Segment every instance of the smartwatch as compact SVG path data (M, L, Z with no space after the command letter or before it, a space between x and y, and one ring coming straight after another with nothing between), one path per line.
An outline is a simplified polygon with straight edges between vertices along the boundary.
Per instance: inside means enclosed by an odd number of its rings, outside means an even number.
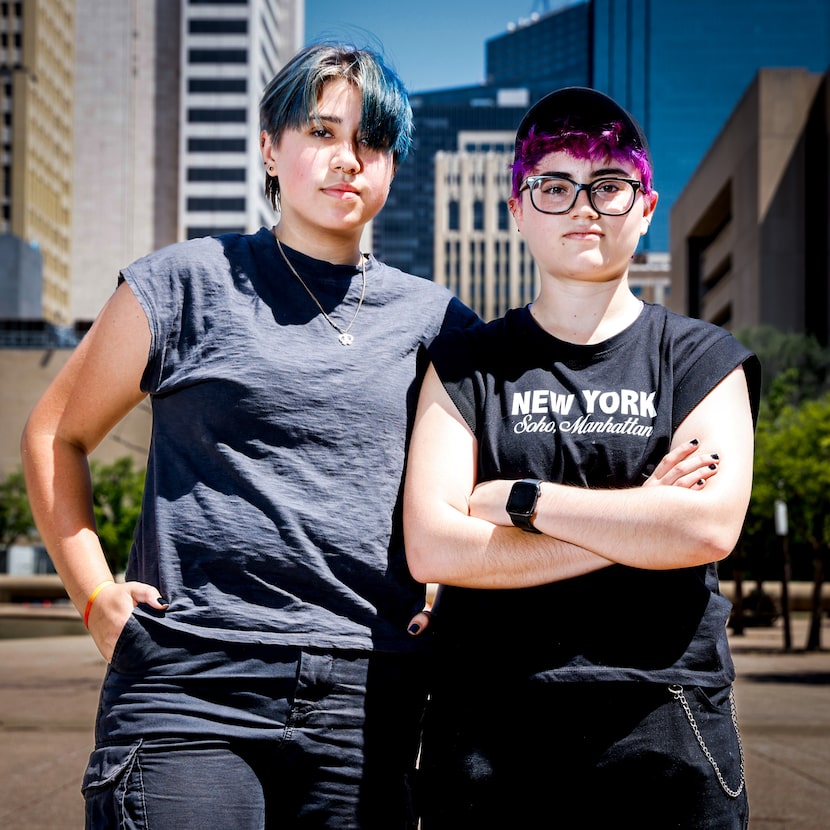
M525 531L535 533L541 533L532 523L535 516L537 502L541 492L541 480L537 479L526 478L513 484L506 505L506 510L515 526Z

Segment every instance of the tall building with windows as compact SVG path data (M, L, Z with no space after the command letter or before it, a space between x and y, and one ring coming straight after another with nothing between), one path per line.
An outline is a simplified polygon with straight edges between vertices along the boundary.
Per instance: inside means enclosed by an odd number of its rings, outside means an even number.
M264 196L264 174L258 151L259 118L258 113L259 96L266 84L302 43L304 24L304 4L299 0L184 0L182 11L182 95L179 236L189 238L230 231L248 231L273 221L273 209Z
M460 133L458 152L439 151L435 157L435 186L434 261L435 281L445 285L488 320L501 315L508 309L532 301L535 287L532 258L523 238L517 233L509 213L505 196L510 191L512 152L514 134L510 131L496 132Z
M28 288L14 284L21 279L42 279L40 290L42 308L38 316L53 324L67 324L71 318L72 153L73 146L74 0L42 0L38 3L4 0L0 4L0 168L0 234L12 236L19 243L39 250L42 263L41 275L34 275L28 270L12 269L10 259L0 263L0 291L20 293Z
M556 86L590 85L592 58L590 47L593 9L590 0L555 0L541 4L545 9L508 26L507 32L493 37L485 43L485 84L529 88L534 101Z
M444 102L440 93L413 96L415 128L413 150L397 171L385 207L374 220L374 248L379 258L406 271L441 283L435 264L435 248L444 229L449 232L461 230L448 224L452 211L462 209L450 190L437 188L436 153L485 153L489 151L504 152L506 143L504 136L511 134L526 108L527 94L501 96L494 90L487 106L462 100L458 103ZM455 207L438 202L439 195L457 203ZM435 224L445 216L448 222L441 226ZM499 137L494 143L487 139L495 134ZM472 191L465 190L464 195L472 195Z

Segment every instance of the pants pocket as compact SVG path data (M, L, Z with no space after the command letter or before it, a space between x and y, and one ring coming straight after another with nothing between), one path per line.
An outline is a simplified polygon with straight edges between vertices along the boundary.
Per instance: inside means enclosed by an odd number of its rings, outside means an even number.
M107 746L93 750L83 781L82 789L86 802L86 830L108 830L113 827L122 830L146 830L146 814L138 755L141 741L129 746Z

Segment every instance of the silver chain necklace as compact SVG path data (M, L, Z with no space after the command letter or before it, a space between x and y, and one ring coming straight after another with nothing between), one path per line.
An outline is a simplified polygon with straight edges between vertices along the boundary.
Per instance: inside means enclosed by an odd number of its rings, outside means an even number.
M351 346L354 341L354 337L350 332L355 322L363 303L366 291L366 257L361 253L362 271L362 288L358 304L352 320L345 329L338 325L326 312L321 304L286 256L279 239L275 236L276 243L283 259L290 271L303 287L318 308L325 319L338 333L338 340L344 346Z

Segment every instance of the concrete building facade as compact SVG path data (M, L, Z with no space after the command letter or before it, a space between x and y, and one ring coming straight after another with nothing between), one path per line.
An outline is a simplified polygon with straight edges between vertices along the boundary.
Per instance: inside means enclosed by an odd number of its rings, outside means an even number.
M760 71L671 210L671 308L734 330L766 323L783 331L813 334L825 346L830 332L830 204L827 197L830 180L830 75L795 69L765 69Z
M47 345L48 337L40 330L40 346L31 348L0 348L0 376L4 380L0 386L0 418L4 427L0 432L0 480L21 466L20 451L20 440L23 427L34 404L71 355L71 348L54 340ZM91 457L104 463L110 463L121 457L130 456L140 468L146 463L151 425L149 402L145 401L123 419L105 438Z
M73 154L73 227L71 319L83 328L93 320L115 288L119 269L149 251L177 241L179 102L180 0L120 0L116 4L77 0L74 131L78 137Z

